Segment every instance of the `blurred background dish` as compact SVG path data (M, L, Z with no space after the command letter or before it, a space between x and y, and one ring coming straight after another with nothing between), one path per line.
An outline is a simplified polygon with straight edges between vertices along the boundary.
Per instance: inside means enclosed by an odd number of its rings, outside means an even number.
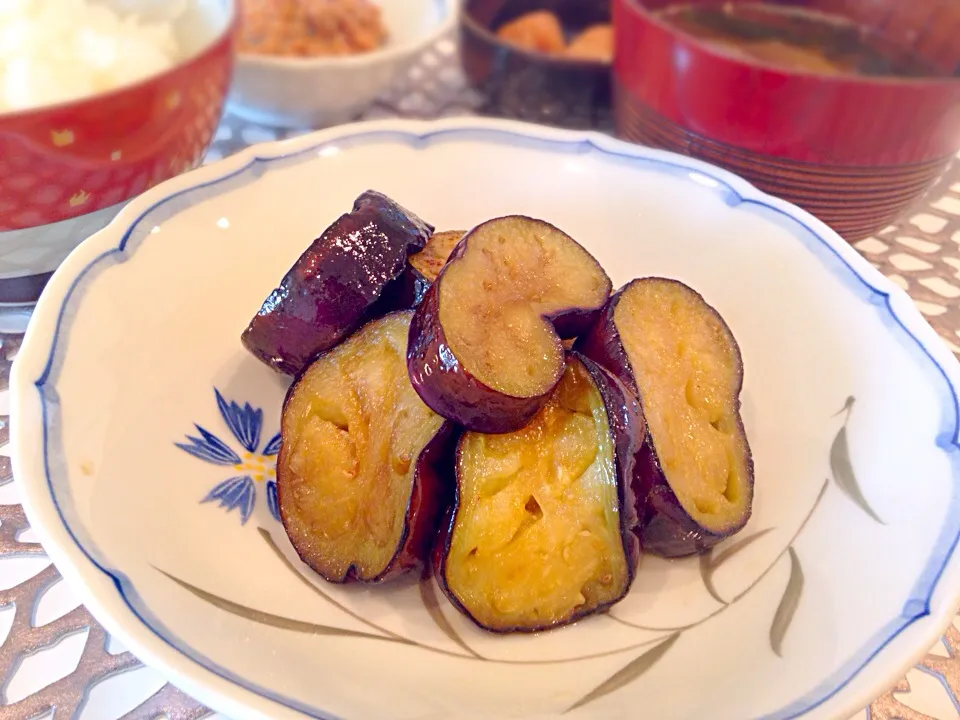
M612 27L609 22L596 23L581 29L567 30L558 16L549 10L533 10L504 23L495 30L497 38L520 49L547 54L552 56L611 63L613 58L613 42Z
M689 0L613 0L616 35L616 128L622 138L707 160L741 174L762 189L797 204L826 222L852 243L889 225L928 190L949 164L960 143L960 3L934 0L789 0L772 5L735 1L721 5Z
M361 113L409 67L419 54L450 32L456 22L459 0L306 0L241 0L243 26L235 82L231 97L231 110L245 119L262 124L286 128L316 128L351 121Z
M484 95L487 112L512 118L574 128L605 127L608 122L611 99L611 40L609 2L592 0L464 0L460 31L462 62L468 82Z
M323 57L361 54L382 48L389 37L380 8L373 0L240 0L240 31L238 41L238 53L252 55L298 57Z
M35 302L50 274L80 241L107 224L128 200L156 184L196 166L201 161L217 127L230 78L233 58L232 38L235 16L232 3L224 0L15 0L3 6L0 32L5 33L1 61L5 68L0 85L0 305Z

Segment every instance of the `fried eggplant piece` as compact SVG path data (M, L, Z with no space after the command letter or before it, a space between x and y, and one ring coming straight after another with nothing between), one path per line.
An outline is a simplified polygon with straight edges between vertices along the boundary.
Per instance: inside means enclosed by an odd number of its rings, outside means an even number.
M370 323L340 345L316 359L291 386L284 405L281 426L281 445L277 468L278 501L284 528L301 559L329 582L379 582L424 565L450 498L449 483L443 481L451 462L453 427L425 406L411 387L404 362L411 312L392 314Z
M562 339L574 337L590 326L610 294L611 281L597 261L569 236L546 222L521 216L509 216L482 223L464 237L415 312L408 351L408 367L414 387L425 403L440 415L471 430L490 433L510 432L524 427L545 404L565 371Z
M492 435L466 431L459 442L456 457L456 487L453 503L435 549L434 568L438 583L452 603L482 628L495 632L534 632L564 625L613 605L627 593L635 573L640 550L631 484L635 455L645 436L642 414L635 396L610 374L586 358L569 354L562 379L547 403L526 427L513 433Z
M421 252L411 256L408 261L410 265L422 279L428 287L434 283L456 246L466 234L466 231L443 231L432 235L427 244Z
M631 282L611 298L595 326L578 341L576 348L615 374L628 387L635 390L641 402L648 430L647 440L637 459L634 490L638 500L643 551L671 558L700 553L742 529L750 517L753 497L753 461L739 411L743 374L742 356L732 333L718 312L692 289L674 279L648 278Z
M397 309L412 309L421 303L426 293L435 281L456 246L465 235L467 231L444 231L433 234L422 251L408 257L408 268L397 284L393 306Z
M263 304L242 335L242 343L254 356L281 373L296 375L318 354L335 346L370 318L370 312L387 289L406 269L408 257L424 247L433 231L432 227L382 194L368 190L358 197L351 212L340 217L306 250Z

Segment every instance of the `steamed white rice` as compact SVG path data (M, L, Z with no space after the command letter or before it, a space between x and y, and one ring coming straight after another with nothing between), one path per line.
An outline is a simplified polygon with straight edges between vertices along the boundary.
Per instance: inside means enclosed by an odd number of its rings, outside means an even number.
M88 0L0 0L0 112L30 108L63 102L107 91L145 78L170 68L178 60L179 48L170 22L146 23L131 15L121 16L101 3Z

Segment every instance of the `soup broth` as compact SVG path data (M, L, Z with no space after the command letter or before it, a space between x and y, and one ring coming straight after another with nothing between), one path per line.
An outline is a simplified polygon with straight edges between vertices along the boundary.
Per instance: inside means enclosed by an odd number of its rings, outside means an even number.
M839 16L788 6L765 3L745 2L741 3L672 5L655 13L662 19L686 33L725 51L745 58L788 69L831 75L846 74L897 77L925 77L946 75L919 56L894 46L883 38Z

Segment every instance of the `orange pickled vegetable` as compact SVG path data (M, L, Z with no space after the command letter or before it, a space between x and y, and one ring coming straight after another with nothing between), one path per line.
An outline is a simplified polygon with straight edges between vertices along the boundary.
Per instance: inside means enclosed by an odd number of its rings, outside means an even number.
M613 35L612 26L608 24L599 24L587 28L580 33L572 40L565 53L568 57L587 60L611 62L613 58Z
M517 47L538 52L552 54L564 52L566 44L563 29L557 16L548 11L535 11L523 15L501 26L497 33L499 38Z

